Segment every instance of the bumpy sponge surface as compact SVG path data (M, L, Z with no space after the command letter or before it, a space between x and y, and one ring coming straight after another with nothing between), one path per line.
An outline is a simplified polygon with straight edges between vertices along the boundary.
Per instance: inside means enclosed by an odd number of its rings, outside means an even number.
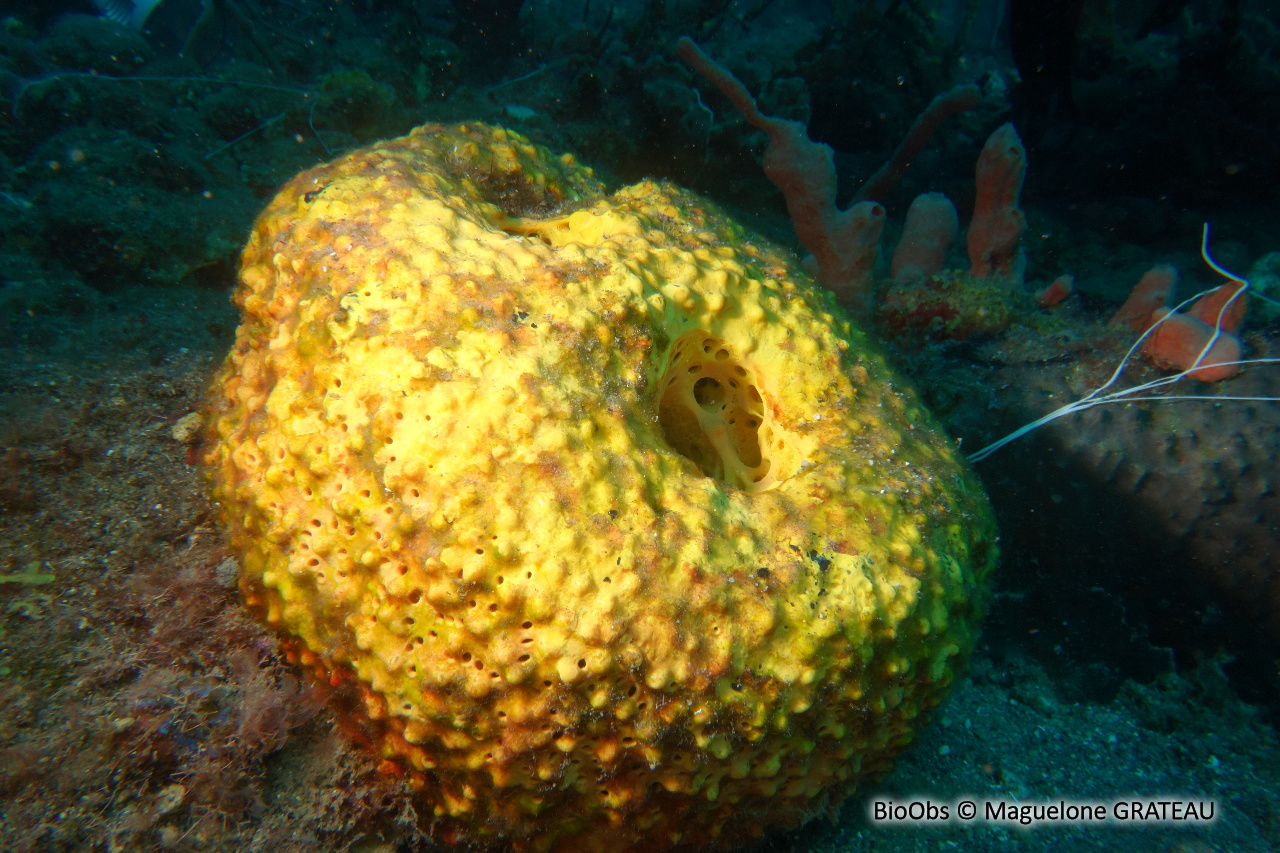
M939 702L973 644L997 537L984 494L914 394L785 253L749 234L699 196L650 181L607 195L588 170L499 128L428 126L299 175L260 216L244 254L237 301L245 319L215 387L207 465L242 571L245 600L288 637L304 662L354 699L347 705L385 761L416 784L438 837L536 850L647 850L725 846L816 814L889 769L925 710Z

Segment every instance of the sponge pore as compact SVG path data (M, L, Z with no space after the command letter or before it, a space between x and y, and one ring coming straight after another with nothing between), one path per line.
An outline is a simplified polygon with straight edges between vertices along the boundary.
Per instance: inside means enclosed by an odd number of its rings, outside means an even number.
M705 476L749 492L768 491L795 473L801 461L801 455L767 414L754 371L734 356L726 342L700 329L682 334L673 345L660 386L659 421L667 442L678 452L692 461Z

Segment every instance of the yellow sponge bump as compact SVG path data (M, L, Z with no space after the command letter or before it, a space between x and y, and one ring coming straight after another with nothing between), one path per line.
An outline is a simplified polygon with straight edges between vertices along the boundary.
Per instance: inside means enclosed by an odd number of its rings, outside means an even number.
M289 640L299 659L335 687L335 701L368 735L387 770L408 775L439 838L535 852L725 847L820 813L888 770L926 710L940 702L972 647L997 549L994 524L982 489L909 387L787 253L757 238L697 195L650 181L608 195L589 170L498 127L427 126L298 175L260 215L242 259L238 339L216 379L206 462L242 573L245 601Z

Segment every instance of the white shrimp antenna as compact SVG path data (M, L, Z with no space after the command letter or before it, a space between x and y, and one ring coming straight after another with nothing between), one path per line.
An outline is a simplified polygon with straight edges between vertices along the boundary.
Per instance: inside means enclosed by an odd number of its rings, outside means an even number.
M1201 256L1211 269L1240 286L1218 311L1213 335L1190 367L1176 374L1159 378L1133 387L1107 392L1118 380L1134 354L1159 326L1180 309L1207 294L1220 289L1222 285L1186 299L1152 325L1136 340L1123 357L1106 383L1078 400L1063 406L1013 432L968 456L970 462L981 462L1005 446L1040 427L1064 416L1102 405L1121 402L1201 400L1224 401L1276 401L1275 397L1192 394L1156 394L1148 393L1186 378L1199 368L1214 344L1223 333L1221 326L1227 311L1250 287L1249 281L1230 272L1214 261L1209 251L1210 225L1206 222L1202 230ZM1218 363L1214 366L1265 364L1280 363L1277 358L1260 358Z

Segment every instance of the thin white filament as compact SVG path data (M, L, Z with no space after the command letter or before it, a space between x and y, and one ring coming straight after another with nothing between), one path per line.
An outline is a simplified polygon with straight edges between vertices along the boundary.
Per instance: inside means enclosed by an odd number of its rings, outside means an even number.
M1275 402L1275 397L1196 395L1167 395L1146 393L1182 380L1197 370L1223 332L1222 322L1230 308L1251 286L1247 280L1228 271L1212 259L1209 250L1210 225L1205 222L1202 233L1201 256L1210 268L1231 281L1241 285L1219 310L1215 321L1213 334L1190 367L1176 374L1159 378L1134 387L1103 393L1118 381L1134 354L1157 327L1186 305L1225 286L1221 285L1197 294L1181 302L1142 333L1125 354L1106 383L1075 402L1070 403L1026 425L968 456L968 460L974 463L982 461L1007 445L1044 425L1062 417L1102 405L1120 402L1194 400ZM1218 363L1214 366L1265 364L1280 363L1277 358L1260 358Z

